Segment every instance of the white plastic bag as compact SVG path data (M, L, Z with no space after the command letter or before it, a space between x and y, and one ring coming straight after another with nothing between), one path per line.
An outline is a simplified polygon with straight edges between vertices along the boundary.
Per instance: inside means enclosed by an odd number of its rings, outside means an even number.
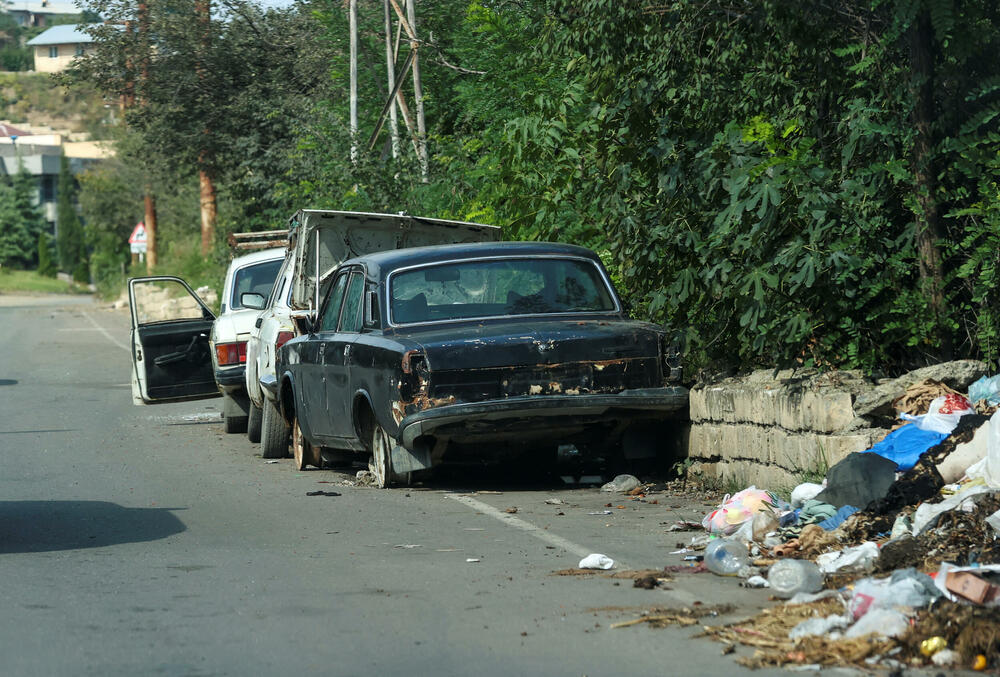
M887 637L896 637L901 635L909 629L908 617L904 614L892 609L879 608L870 610L845 632L844 637L849 638L856 638L871 634Z
M825 553L816 558L816 562L820 569L824 573L863 571L870 571L878 558L879 552L877 544L873 542L867 541L858 546L847 548L839 552Z
M583 558L580 562L578 568L583 569L600 569L607 570L612 568L614 564L613 560L609 557L605 555L597 553L593 553Z
M975 413L974 408L965 397L955 394L936 397L931 403L927 414L916 416L904 413L900 414L900 418L914 422L919 429L950 435L958 423L960 418L967 414Z
M1000 410L991 416L989 435L987 439L987 452L985 457L981 460L966 469L966 476L972 479L983 479L988 487L995 489L1000 489L1000 421L998 417Z

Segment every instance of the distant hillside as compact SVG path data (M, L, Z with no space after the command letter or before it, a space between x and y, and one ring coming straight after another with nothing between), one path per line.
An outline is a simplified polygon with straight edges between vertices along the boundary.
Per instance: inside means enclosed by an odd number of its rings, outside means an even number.
M90 133L94 139L107 138L110 134L109 125L112 115L118 116L117 104L112 103L108 108L98 92L91 88L75 87L70 90L55 83L50 75L37 73L0 72L0 111L13 124L47 125L55 129Z

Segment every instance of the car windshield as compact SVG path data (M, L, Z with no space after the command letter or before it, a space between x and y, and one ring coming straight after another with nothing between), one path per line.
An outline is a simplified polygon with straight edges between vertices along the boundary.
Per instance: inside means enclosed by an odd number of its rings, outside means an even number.
M555 258L517 258L469 260L422 267L393 274L390 279L391 321L398 324L516 315L592 312L611 312L617 309L613 294L596 264L586 259Z
M258 294L268 299L283 260L279 259L246 266L237 270L234 276L232 295L230 301L230 307L234 310L243 308L241 301L241 294L249 292Z

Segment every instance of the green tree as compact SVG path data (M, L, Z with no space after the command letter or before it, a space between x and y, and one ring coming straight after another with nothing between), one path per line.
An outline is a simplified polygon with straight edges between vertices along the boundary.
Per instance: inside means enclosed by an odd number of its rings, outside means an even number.
M39 275L52 278L56 277L57 273L56 267L53 260L51 243L51 239L46 231L42 230L39 234L38 239L38 251L37 255L38 261L38 266L37 271Z
M80 263L86 265L87 254L82 225L75 207L77 189L75 179L70 171L67 157L62 153L60 157L60 170L57 186L57 243L58 265L63 271L74 272Z
M38 233L48 227L35 203L36 192L35 181L20 162L20 169L14 176L0 180L0 265L24 268L31 266L36 258Z

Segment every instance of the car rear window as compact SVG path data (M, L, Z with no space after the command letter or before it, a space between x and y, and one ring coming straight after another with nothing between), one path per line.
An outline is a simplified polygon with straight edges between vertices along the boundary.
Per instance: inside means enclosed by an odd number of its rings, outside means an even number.
M426 266L394 273L390 279L390 310L392 323L399 324L502 316L593 312L609 312L617 310L613 294L599 268L591 260L571 258L508 258L502 259L477 259Z
M241 301L241 295L248 292L261 294L265 299L269 297L283 260L279 259L272 261L268 261L243 267L235 272L230 303L231 309L235 310L243 308Z

